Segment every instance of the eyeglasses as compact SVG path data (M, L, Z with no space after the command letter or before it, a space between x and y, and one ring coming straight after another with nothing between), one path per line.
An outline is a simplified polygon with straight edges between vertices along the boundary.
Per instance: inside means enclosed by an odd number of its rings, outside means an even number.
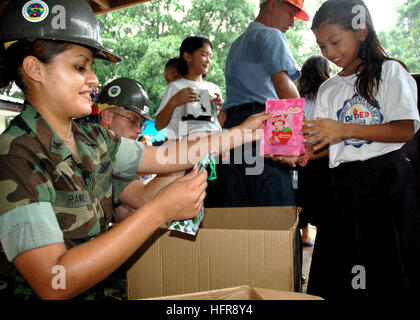
M142 121L128 117L116 112L112 111L109 111L112 113L127 119L128 120L132 123L132 125L143 130L145 129L146 125L144 122L145 121Z

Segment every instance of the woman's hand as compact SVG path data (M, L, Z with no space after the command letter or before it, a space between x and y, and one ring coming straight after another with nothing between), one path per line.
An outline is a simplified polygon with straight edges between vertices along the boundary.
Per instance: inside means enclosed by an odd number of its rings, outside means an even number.
M316 118L316 120L308 121L303 121L303 127L304 141L307 146L311 146L314 151L318 150L323 148L331 143L339 141L345 139L345 126L343 123L330 119L326 119Z
M257 130L263 128L265 121L266 121L271 118L272 114L272 112L268 113L262 112L250 116L238 126L233 128L237 128L239 129L243 132L243 136L245 141L246 142L244 143L253 141L258 140L260 139L262 134L262 130ZM248 130L250 134L252 131L252 135L247 134L247 132L244 130ZM248 138L251 137L251 139Z
M165 221L182 220L196 217L201 209L206 193L205 191L207 186L207 171L203 170L198 176L198 165L192 171L162 189L154 198L150 200L156 208L156 212L165 216Z

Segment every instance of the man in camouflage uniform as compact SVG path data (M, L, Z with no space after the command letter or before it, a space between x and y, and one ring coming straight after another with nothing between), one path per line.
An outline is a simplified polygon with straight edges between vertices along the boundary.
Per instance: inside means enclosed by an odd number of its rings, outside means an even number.
M149 107L150 101L146 90L142 84L134 79L126 78L119 78L110 82L102 88L98 97L97 101L99 116L98 120L100 125L105 128L113 131L120 136L129 139L138 139L145 127L144 122L153 118L149 115ZM113 185L115 193L114 201L115 205L114 210L114 214L117 222L121 221L135 209L138 208L151 198L161 189L182 175L182 172L173 174L161 175L150 174L138 177L135 181L114 177L113 181ZM143 134L139 141L146 145L152 146L151 138Z

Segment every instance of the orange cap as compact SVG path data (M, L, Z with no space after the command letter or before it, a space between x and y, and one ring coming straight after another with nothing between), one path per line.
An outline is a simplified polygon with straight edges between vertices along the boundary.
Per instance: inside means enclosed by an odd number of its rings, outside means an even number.
M310 19L309 15L303 10L303 6L304 0L285 0L283 1L287 2L300 9L300 10L296 15L295 17L303 21L309 21Z
M283 2L285 2L289 3L299 9L301 10L296 14L296 16L295 17L303 21L309 21L310 19L309 15L303 10L303 6L304 0L283 0ZM262 4L270 0L260 0L260 4Z

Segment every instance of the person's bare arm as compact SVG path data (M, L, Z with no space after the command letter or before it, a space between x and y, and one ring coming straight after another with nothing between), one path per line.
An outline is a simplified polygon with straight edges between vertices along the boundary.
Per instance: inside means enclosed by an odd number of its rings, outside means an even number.
M332 143L344 140L350 138L381 142L407 142L411 140L414 132L414 125L413 120L400 120L387 123L371 125L353 124L342 123L335 120L318 118L315 120L309 121L305 121L303 132L305 136L305 143L317 142L313 147L314 151L321 149Z
M186 139L174 141L170 140L158 147L153 147L145 146L144 158L137 171L138 174L148 173L165 174L189 169L199 162L204 155L216 149L219 154L252 141L258 140L262 130L265 121L271 117L271 113L267 114L263 112L251 116L245 120L242 124L215 134L198 137L193 140Z
M127 185L122 192L118 200L125 205L131 208L136 209L142 206L146 202L153 198L160 190L172 182L179 178L183 176L185 172L181 171L170 174L164 175L160 175L153 178L149 183L145 185L142 180L134 180Z
M300 98L299 92L293 82L289 76L287 72L279 72L273 76L272 77L272 81L273 83L279 99L296 98Z
M218 120L218 121L221 127L223 128L223 126L225 122L227 117L226 112L224 109L220 109L219 111L218 118L217 116Z
M150 201L108 232L82 244L68 250L63 242L23 252L15 258L14 263L18 270L41 299L69 299L87 290L107 277L132 255L153 233L160 226L171 220L181 220L195 217L203 204L207 182L207 174L205 169L199 176L197 167L193 171L163 189ZM54 273L52 273L53 267L60 265L65 273L65 289L55 289L53 283Z

